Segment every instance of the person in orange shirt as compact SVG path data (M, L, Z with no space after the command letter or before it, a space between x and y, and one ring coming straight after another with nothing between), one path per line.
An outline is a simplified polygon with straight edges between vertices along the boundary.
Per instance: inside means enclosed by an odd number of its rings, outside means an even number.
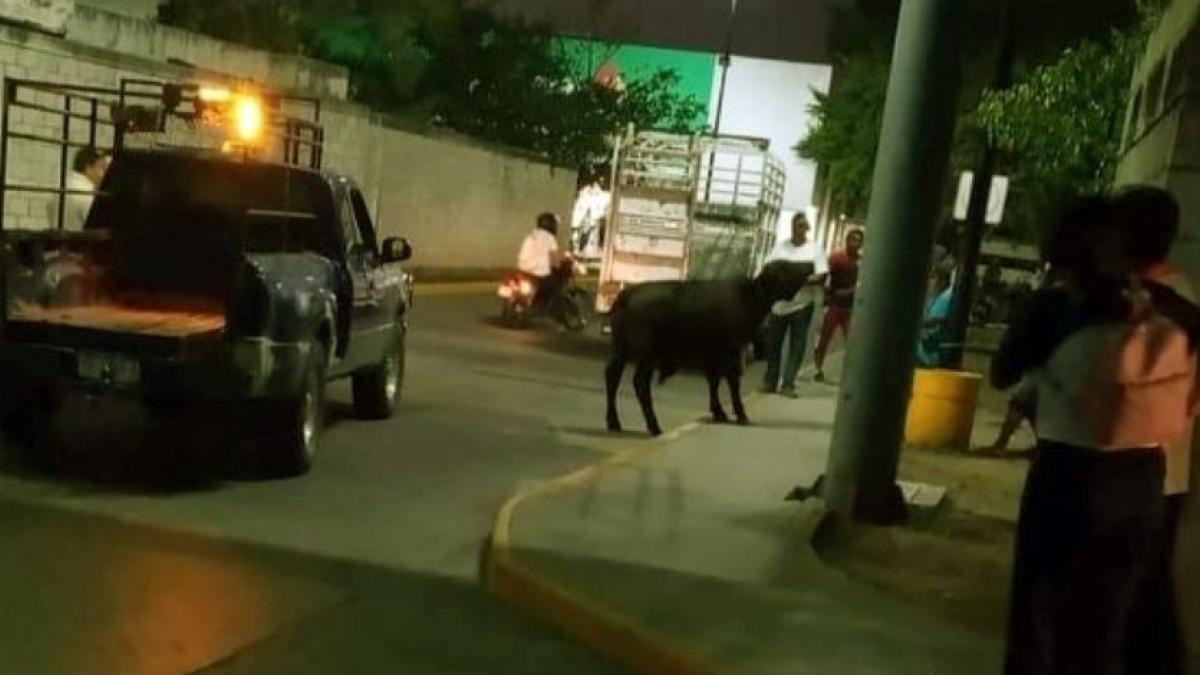
M1164 493L1166 498L1165 529L1157 572L1150 577L1145 594L1141 597L1129 645L1128 672L1149 675L1181 674L1183 670L1182 635L1175 600L1174 558L1183 504L1189 490L1191 466L1193 462L1194 430L1190 426L1182 438L1166 447L1166 475ZM1170 192L1155 187L1137 186L1120 191L1113 199L1114 214L1125 230L1126 252L1135 266L1136 273L1143 281L1168 287L1194 304L1196 297L1193 285L1183 272L1170 263L1168 256L1179 232L1181 210Z

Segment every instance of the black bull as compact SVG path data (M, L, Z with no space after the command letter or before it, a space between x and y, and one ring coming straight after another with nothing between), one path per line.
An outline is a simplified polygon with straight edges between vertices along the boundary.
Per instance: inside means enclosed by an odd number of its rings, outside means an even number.
M774 303L792 298L814 273L811 263L775 262L768 264L754 280L657 282L638 285L623 291L614 305L612 316L612 355L606 370L607 424L610 431L622 430L615 400L626 365L631 362L635 364L634 387L649 433L656 436L662 433L653 407L652 384L656 370L661 383L683 367L699 369L707 377L710 395L710 410L715 421L727 422L728 418L719 400L718 390L722 377L727 381L738 424L749 424L741 396L740 382L743 371L742 352L756 334Z

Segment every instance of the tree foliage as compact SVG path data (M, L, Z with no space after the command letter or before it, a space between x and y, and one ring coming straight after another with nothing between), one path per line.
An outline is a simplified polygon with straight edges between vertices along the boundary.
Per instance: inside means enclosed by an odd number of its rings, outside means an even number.
M629 82L622 93L594 85L589 74L575 71L568 54L555 48L552 34L538 27L496 18L484 9L464 7L459 0L169 0L162 13L163 21L218 37L274 51L303 54L345 66L351 71L351 97L375 108L424 123L441 124L467 134L529 150L564 165L579 166L606 158L609 138L628 125L690 131L704 107L698 101L677 95L678 73L666 69Z
M810 110L814 122L797 149L802 158L817 162L825 168L834 200L848 215L864 216L869 198L884 111L888 78L888 64L881 56L863 54L842 59L838 65L841 83L829 93L815 93L816 100Z
M1043 23L1044 15L1026 2L1019 14L1018 71L1023 73L1013 88L1000 92L988 91L985 84L995 69L995 28L997 3L975 1L976 14L966 28L971 44L980 43L967 57L964 102L958 121L953 161L956 170L973 169L984 141L993 143L1004 153L1002 170L1014 179L1005 227L1014 235L1033 238L1035 227L1063 198L1107 188L1114 173L1130 76L1153 16L1145 3L1106 1L1092 12L1055 0L1064 15ZM819 162L826 170L825 181L840 211L863 216L868 203L888 78L887 40L860 38L840 60L832 93L818 96L812 111L815 122L797 148L802 157ZM861 0L849 18L865 14L885 29L895 0ZM1116 32L1106 27L1115 23L1134 27ZM1143 21L1136 21L1140 7Z
M1144 44L1140 31L1114 34L1108 41L1087 40L1065 50L1055 61L1032 70L1010 90L985 92L977 118L993 144L1009 155L1018 187L1023 190L1039 192L1050 198L1107 190L1114 178L1129 86L1134 66Z

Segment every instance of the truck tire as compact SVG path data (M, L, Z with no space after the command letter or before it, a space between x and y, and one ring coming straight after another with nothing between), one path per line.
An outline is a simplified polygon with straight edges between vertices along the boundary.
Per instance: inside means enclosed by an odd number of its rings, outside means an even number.
M400 403L405 375L406 353L405 331L401 328L397 328L383 360L377 365L354 374L352 378L353 400L356 413L362 418L376 420L390 419Z
M302 378L300 390L296 395L269 404L269 410L264 420L267 426L262 437L266 444L265 448L267 472L272 477L298 476L308 472L312 465L322 435L324 422L326 365L327 357L325 349L318 343L314 345Z
M51 422L59 405L48 392L31 384L23 382L16 386L11 383L5 388L0 405L0 432L8 442L20 449L31 466L41 470L52 470L57 468L59 459L51 430Z

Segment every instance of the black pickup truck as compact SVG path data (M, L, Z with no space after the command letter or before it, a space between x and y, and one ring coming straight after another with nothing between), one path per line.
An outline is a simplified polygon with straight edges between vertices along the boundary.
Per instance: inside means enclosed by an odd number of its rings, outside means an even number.
M250 410L265 472L290 476L309 470L321 435L326 381L335 378L352 377L354 404L359 416L378 419L391 416L400 399L405 367L405 340L412 297L410 276L397 264L411 257L410 244L399 238L379 242L362 194L349 178L305 167L249 160L219 153L126 149L115 156L82 231L5 232L2 239L5 289L0 348L7 374L38 397L32 415L49 416L66 394L133 397L150 409L210 405L214 411Z

